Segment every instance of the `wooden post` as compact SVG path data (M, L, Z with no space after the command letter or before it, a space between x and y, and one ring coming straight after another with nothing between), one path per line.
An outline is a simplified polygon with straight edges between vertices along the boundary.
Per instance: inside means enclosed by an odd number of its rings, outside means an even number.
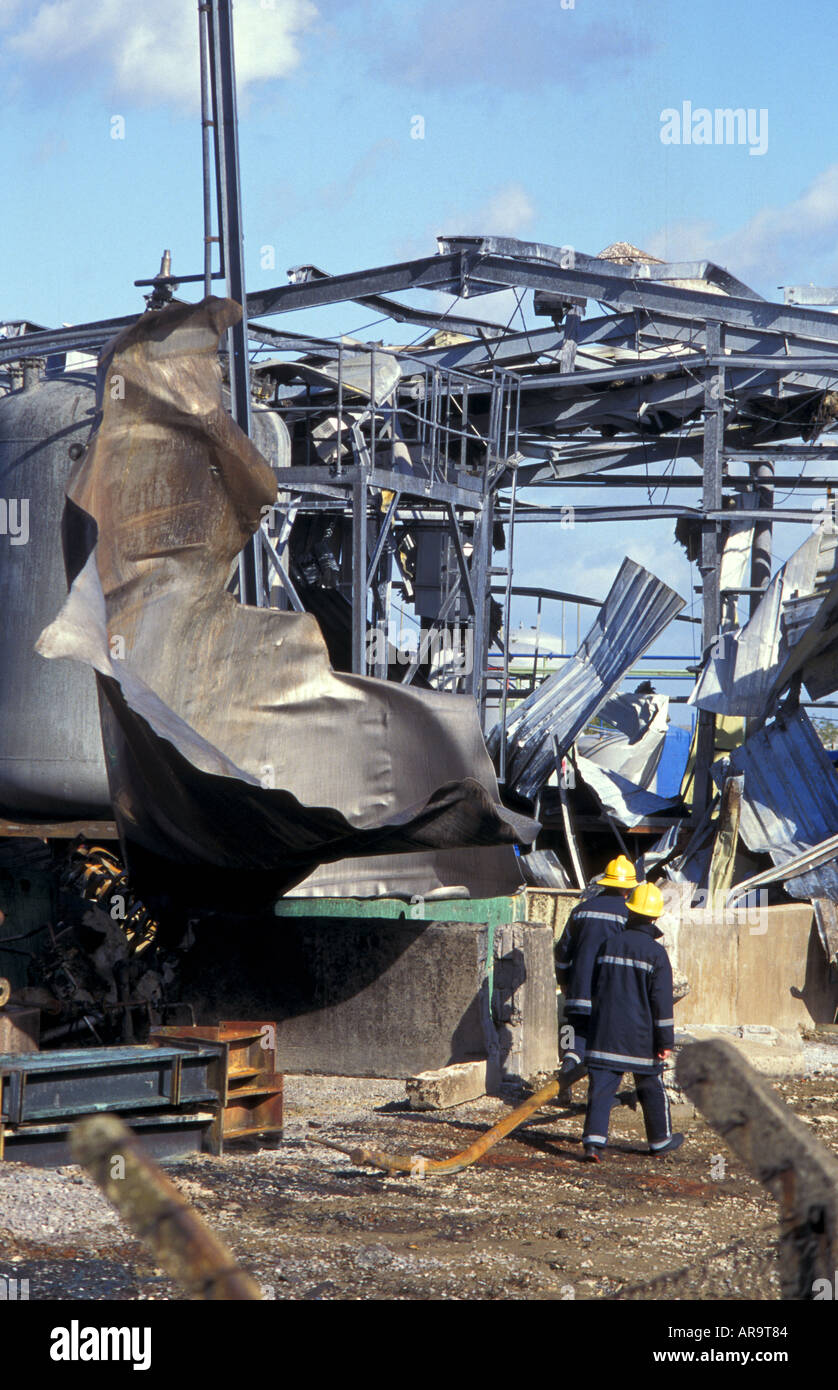
M838 1161L814 1136L730 1042L720 1039L694 1043L684 1048L676 1064L677 1081L709 1123L772 1194L780 1205L780 1278L782 1299L808 1301L817 1298L816 1280L828 1280L831 1288L838 1263Z
M261 1300L260 1288L238 1264L231 1252L211 1230L161 1170L148 1158L136 1136L114 1114L86 1117L73 1127L71 1142L73 1157L84 1167L124 1219L153 1252L161 1268L185 1285L192 1299L235 1300Z

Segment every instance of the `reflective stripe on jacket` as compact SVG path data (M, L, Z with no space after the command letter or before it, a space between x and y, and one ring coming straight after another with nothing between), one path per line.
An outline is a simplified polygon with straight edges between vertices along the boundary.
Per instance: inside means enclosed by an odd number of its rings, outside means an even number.
M624 899L619 893L605 891L578 904L571 913L556 950L556 967L565 995L565 1007L568 1013L590 1014L592 1006L591 982L595 963L600 949L609 938L623 931L628 921L628 910Z
M634 1072L653 1072L663 1065L655 1054L674 1047L672 971L667 952L657 939L663 934L653 923L631 914L627 928L619 935L610 937L600 950L593 973L593 1014L588 1034L587 1066Z

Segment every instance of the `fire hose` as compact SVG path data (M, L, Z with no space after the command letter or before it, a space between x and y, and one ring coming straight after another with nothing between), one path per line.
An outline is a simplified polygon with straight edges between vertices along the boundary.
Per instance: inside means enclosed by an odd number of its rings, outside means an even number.
M552 1080L482 1135L464 1150L447 1159L431 1160L418 1155L409 1156L391 1155L375 1149L354 1148L318 1137L312 1141L348 1155L353 1163L376 1168L389 1174L408 1173L415 1176L430 1173L448 1175L460 1172L480 1158L492 1147L558 1094L559 1080Z

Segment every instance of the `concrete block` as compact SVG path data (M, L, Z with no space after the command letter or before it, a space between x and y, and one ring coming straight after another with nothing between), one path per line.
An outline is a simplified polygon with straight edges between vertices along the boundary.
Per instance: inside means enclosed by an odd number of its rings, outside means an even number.
M406 1084L406 1094L412 1108L418 1110L444 1109L478 1099L487 1093L487 1064L484 1060L456 1064L434 1071L427 1071L409 1079Z
M502 1082L527 1081L541 1074L554 1072L558 1064L558 1025L552 928L544 923L512 923L496 931L493 1002L493 1009L497 1030L499 1072Z
M528 922L545 924L551 928L554 941L558 940L561 936L570 913L580 900L581 894L579 890L536 887L528 887L524 890L525 902L525 917Z
M680 1048L691 1043L717 1038L724 1038L733 1045L760 1074L776 1078L806 1075L809 1069L802 1037L796 1030L781 1030L768 1026L743 1025L739 1027L690 1025L683 1030L676 1030L676 1045Z
M317 916L253 922L243 940L208 922L188 958L190 977L183 994L194 1004L197 1022L215 1022L221 1017L275 1019L278 1068L284 1072L407 1078L457 1062L485 1059L488 1053L487 927L471 924Z
M660 920L674 967L688 977L691 992L676 1005L676 1026L699 1024L737 1026L767 1024L786 1031L814 1023L831 1023L838 1007L838 981L830 974L809 903L773 905L741 912L691 910L667 915Z
M262 1018L276 1020L277 1067L283 1071L355 1076L408 1078L461 1063L480 1061L488 1066L487 1087L493 1092L503 1081L556 1070L557 1032L552 931L548 926L515 921L504 924L329 915L318 914L249 920L246 933L220 918L200 923L196 944L184 962L183 997L194 1006L196 1023L215 1023L220 1018ZM492 984L497 1023L489 1010Z

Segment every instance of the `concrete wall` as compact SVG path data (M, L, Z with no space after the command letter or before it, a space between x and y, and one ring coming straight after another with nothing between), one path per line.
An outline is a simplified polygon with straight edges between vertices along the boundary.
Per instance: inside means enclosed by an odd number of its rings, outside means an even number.
M560 938L570 913L580 900L581 894L579 890L535 887L527 887L525 891L526 921L543 923L551 927L555 941Z
M661 920L672 962L686 974L691 992L675 1006L676 1028L687 1024L770 1025L781 1030L818 1022L832 1023L838 1004L838 980L831 980L810 903L767 906L749 913L694 911Z
M316 915L251 921L245 933L211 921L202 925L188 963L183 995L193 1003L197 1022L215 1022L219 1017L273 1019L277 1021L277 1065L282 1071L403 1078L459 1062L488 1058L492 1083L553 1070L557 1064L555 989L551 931L547 926L519 922L495 928L494 1000L499 1024L490 1021L487 962L490 928L484 924Z
M528 1080L553 1072L557 1064L558 1029L552 928L546 924L526 922L501 927L496 929L493 1002L493 1015L497 1031L499 1080Z

